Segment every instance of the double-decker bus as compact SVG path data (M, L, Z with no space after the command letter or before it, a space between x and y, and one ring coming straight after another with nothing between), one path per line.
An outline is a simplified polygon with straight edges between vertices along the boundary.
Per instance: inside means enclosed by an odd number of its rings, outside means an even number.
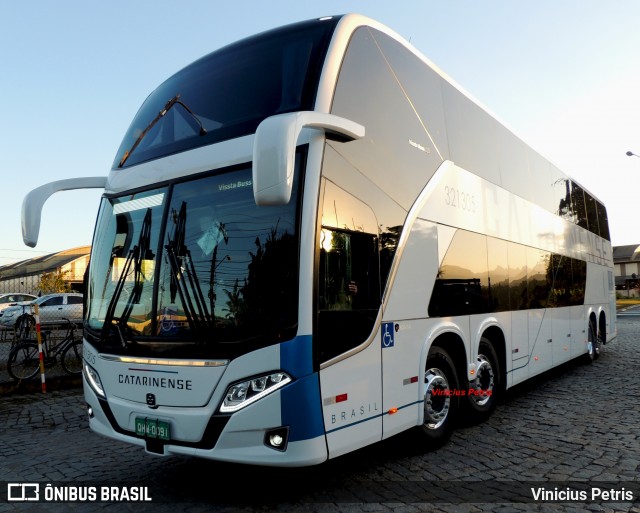
M23 234L26 245L36 245L43 202L57 190L103 188L86 280L84 323L84 388L91 430L138 446L155 455L183 454L224 461L276 466L310 466L404 432L418 450L444 444L460 421L480 422L489 416L506 389L573 358L596 359L604 343L616 336L612 254L606 209L597 198L522 141L400 36L376 21L354 14L305 21L265 32L214 51L171 76L148 96L127 131L108 176L60 180L30 191L23 204Z

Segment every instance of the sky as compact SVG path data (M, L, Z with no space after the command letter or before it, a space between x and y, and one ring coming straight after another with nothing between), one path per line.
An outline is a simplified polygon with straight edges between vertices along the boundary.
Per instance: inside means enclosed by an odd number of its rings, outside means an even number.
M0 266L91 243L100 195L98 190L60 192L52 196L44 206L39 240L35 249L23 245L20 220L22 200L30 190L53 180L85 176L107 176L124 132L147 95L173 73L202 56L238 39L288 23L353 11L374 18L400 34L524 140L603 201L607 207L613 246L640 244L640 157L625 155L628 150L640 156L640 2L636 0L325 0L321 3L296 0L236 0L230 3L211 0L112 0L103 3L84 0L6 0L1 2L0 135Z

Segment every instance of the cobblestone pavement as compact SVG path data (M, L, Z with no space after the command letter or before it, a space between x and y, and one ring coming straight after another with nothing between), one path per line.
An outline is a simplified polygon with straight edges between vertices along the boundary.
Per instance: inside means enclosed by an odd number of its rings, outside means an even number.
M46 393L13 394L0 398L0 511L100 511L173 512L235 511L246 512L279 511L290 512L486 512L510 513L524 511L610 512L627 511L640 513L640 435L638 424L640 385L640 316L619 318L619 335L593 365L570 363L510 392L491 418L482 425L460 428L446 446L435 452L417 454L402 436L312 468L282 469L225 464L184 457L159 458L145 454L142 450L98 436L88 429L81 390L53 388ZM153 502L32 503L6 502L8 483L36 483L43 497L46 484L77 486L79 491L111 485L148 486ZM555 493L592 493L596 489L619 492L616 501L588 500L545 502L533 500L531 488L543 487L551 497ZM632 495L631 501L619 494L624 490Z

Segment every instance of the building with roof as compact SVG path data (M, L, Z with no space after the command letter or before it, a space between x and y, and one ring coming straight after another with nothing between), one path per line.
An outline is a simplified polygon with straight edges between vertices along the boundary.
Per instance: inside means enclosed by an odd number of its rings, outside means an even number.
M0 293L27 293L37 295L41 292L39 288L40 279L44 273L60 272L64 274L64 280L70 283L72 290L78 292L84 292L83 278L89 261L91 245L79 247L26 260L6 265L0 267Z
M615 283L617 293L626 296L640 296L640 289L637 288L640 283L640 245L627 245L625 246L617 246L613 247L613 256L615 271Z

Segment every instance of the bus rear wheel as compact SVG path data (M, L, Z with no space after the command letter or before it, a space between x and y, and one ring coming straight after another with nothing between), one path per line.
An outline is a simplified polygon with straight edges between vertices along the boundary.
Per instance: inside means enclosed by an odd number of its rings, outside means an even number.
M436 449L444 445L450 438L454 429L460 402L459 398L460 394L459 383L453 360L445 350L439 347L433 347L427 359L423 382L424 392L424 422L415 429L420 437L424 450Z
M464 398L466 409L466 420L472 423L481 423L488 419L494 411L500 396L501 390L501 381L498 357L491 341L483 337L480 341L478 349L478 354L476 362L476 378L469 382L469 386Z
M598 359L601 354L603 347L606 342L606 335L603 328L596 330L596 334L594 348L594 359ZM594 328L595 330L595 325Z
M585 364L590 364L599 356L600 350L596 326L593 322L589 322L588 328L587 351L583 356L583 360Z

